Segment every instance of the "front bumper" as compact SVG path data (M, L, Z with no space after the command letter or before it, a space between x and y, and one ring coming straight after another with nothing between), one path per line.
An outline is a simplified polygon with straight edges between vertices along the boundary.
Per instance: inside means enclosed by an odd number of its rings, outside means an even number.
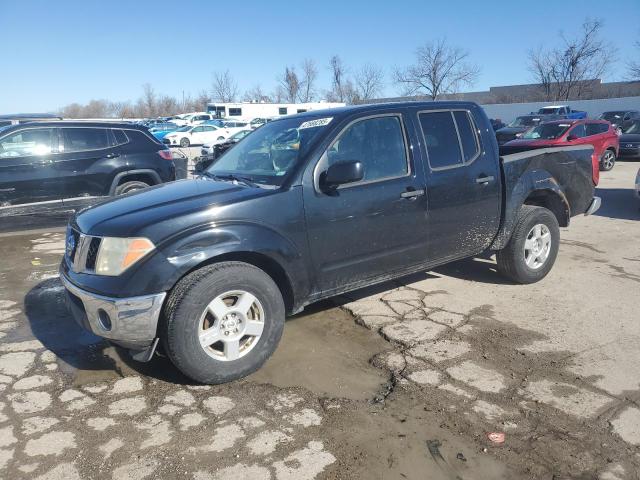
M127 298L114 298L102 296L85 291L72 284L61 271L60 278L66 290L70 309L75 319L82 327L123 347L134 350L142 350L151 346L155 343L158 321L166 294L166 292L151 295Z
M585 212L585 216L590 215L594 213L600 208L601 204L601 198L596 196L594 196L589 206Z
M618 156L622 158L639 158L640 156L640 146L629 147L625 147L621 146L619 149L619 153Z

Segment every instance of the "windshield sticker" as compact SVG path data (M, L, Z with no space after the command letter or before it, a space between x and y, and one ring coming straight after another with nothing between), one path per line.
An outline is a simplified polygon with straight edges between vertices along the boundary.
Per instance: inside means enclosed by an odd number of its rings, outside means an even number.
M317 127L329 125L328 124L332 121L333 117L325 117L327 118L322 118L314 120L307 121L302 123L298 128L298 130Z

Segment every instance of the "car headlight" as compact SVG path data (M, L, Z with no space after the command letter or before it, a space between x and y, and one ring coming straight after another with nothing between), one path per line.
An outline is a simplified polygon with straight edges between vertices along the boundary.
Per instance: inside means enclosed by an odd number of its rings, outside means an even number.
M100 275L117 276L125 271L155 249L154 244L149 240L145 238L124 238L104 237L101 242L96 262L95 273Z

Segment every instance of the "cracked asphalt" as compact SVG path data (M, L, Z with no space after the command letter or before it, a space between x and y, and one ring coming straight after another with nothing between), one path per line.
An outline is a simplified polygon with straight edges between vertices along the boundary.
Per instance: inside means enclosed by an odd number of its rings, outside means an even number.
M560 253L552 273L538 285L511 285L496 274L493 258L470 259L318 304L288 321L280 348L262 370L244 380L221 386L193 385L161 357L143 365L75 325L65 306L57 269L63 250L63 232L57 229L0 236L0 478L77 479L91 478L288 479L356 478L461 479L589 479L616 480L640 478L640 264L640 212L631 192L638 163L620 161L613 171L602 173L599 191L604 204L595 217L575 217L569 229L562 229ZM486 435L492 432L504 433L504 443L494 444Z

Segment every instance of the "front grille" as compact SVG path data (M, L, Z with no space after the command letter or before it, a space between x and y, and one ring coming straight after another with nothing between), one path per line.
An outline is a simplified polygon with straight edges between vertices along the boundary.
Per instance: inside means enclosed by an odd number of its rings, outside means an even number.
M87 254L86 261L86 270L95 270L96 263L99 249L101 241L101 238L93 237L90 242Z
M96 266L97 258L101 242L101 238L84 235L70 228L67 235L66 254L72 266L73 271L79 273L84 273L93 272Z

